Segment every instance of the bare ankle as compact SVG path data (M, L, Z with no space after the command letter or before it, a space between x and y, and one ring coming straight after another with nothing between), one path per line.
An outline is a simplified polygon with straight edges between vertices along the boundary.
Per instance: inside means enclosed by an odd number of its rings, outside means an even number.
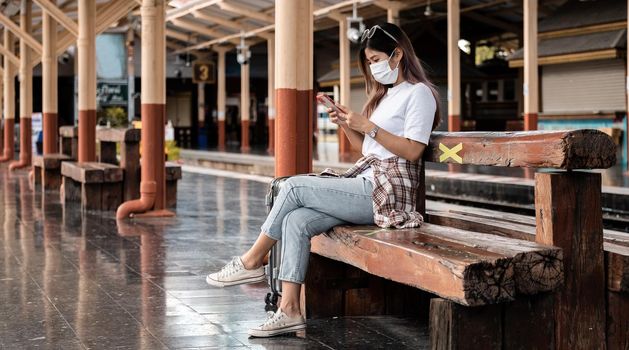
M262 264L252 259L246 254L240 257L240 258L246 270L253 270L258 268L262 266Z
M280 305L280 309L287 315L290 317L300 316L301 312L300 307L298 304L288 303Z

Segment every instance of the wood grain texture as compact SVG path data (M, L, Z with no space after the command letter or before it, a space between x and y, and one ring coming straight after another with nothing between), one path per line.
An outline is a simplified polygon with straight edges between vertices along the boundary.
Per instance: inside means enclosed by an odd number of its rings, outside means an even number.
M119 128L101 128L96 131L96 137L98 141L113 142L140 142L141 134L141 129Z
M61 137L74 138L78 138L78 127L74 126L61 126L59 129L59 134Z
M603 229L601 205L601 178L599 173L568 172L566 173L536 173L535 200L537 230L536 241L543 244L549 244L562 248L564 252L564 267L565 283L557 292L555 300L555 333L556 347L560 349L605 349L605 279L603 245Z
M626 294L609 291L607 295L608 312L607 317L607 350L625 350L629 349L629 294Z
M561 281L561 260L560 251L555 248L536 244L433 225L427 224L418 229L387 230L366 226L353 227L341 226L312 240L312 251L323 256L350 264L370 273L431 292L464 305L481 305L507 301L515 299L516 285L525 293L554 289ZM539 264L549 258L554 261L552 274L547 271Z
M429 209L425 219L430 223L462 229L531 241L535 241L535 217L498 211L430 201L428 205ZM608 289L613 291L629 293L629 233L608 229L604 229L603 237L604 241L603 246L605 253L605 263L607 274L607 283Z
M525 298L518 298L514 302L503 304L503 349L516 350L538 350L554 349L554 296L550 293L543 293Z
M612 139L606 134L597 130L586 130L558 131L502 132L462 132L456 133L436 132L432 133L429 145L426 149L424 159L429 162L458 163L455 157L439 160L444 153L440 148L441 143L450 150L461 143L462 149L455 154L462 158L462 164L468 164L513 167L551 168L560 169L583 169L608 168L616 164L616 147Z
M471 308L459 305L449 300L433 298L430 305L430 322L429 326L430 338L430 349L435 350L449 350L456 349L461 350L468 349L499 350L504 349L502 342L503 325L502 320L502 305L494 305Z

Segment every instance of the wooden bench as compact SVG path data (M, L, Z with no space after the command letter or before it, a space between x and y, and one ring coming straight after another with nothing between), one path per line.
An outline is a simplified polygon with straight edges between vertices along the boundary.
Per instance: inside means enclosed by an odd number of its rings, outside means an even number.
M62 199L64 203L69 201L74 202L80 201L82 210L116 210L122 200L122 190L123 172L121 168L110 164L94 162L85 162L81 163L67 161L62 163L61 168L61 172L63 176L63 184Z
M453 227L442 222L428 222L419 228L398 230L369 227L341 226L314 238L305 291L307 317L403 313L422 314L430 326L432 349L506 349L519 348L594 349L604 348L606 343L605 282L602 221L600 199L600 174L572 170L577 169L608 168L615 163L615 144L606 134L592 130L575 131L496 133L433 133L423 161L498 166L544 168L563 170L536 174L536 233L534 241L520 236L501 236L473 225ZM425 207L425 187L420 184L417 206L421 212Z
M123 188L123 201L129 201L140 197L140 147L141 129L112 128L102 128L97 130L96 137L100 144L99 162L120 166L124 173ZM120 158L118 161L117 152L117 145L120 145Z
M629 349L629 233L608 229L603 229L603 246L605 254L605 263L607 295L606 311L607 319L607 349ZM448 204L440 202L427 201L427 221L433 223L451 227L472 229L481 232L530 241L534 241L536 232L536 218L529 216L453 204Z
M40 187L44 190L58 190L62 182L61 175L61 163L64 161L76 160L78 155L78 128L73 126L64 126L59 128L59 147L60 153L41 155L37 155L33 157L33 169L34 175L33 180L36 187Z
M165 166L166 194L166 206L169 208L176 208L177 202L177 186L178 182L182 177L182 171L181 166L171 162L166 162Z
M108 128L97 129L97 139L100 143L100 154L99 158L101 162L118 165L122 168L124 172L123 195L124 201L136 199L140 197L141 166L140 159L140 151L141 129ZM182 177L181 167L175 163L167 162L165 166L166 196L166 204L168 208L175 208L177 200L177 183ZM117 145L120 144L120 159L117 158Z

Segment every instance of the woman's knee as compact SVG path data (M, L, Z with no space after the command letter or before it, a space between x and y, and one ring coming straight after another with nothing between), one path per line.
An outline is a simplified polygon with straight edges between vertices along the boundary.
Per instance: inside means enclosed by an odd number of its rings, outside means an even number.
M300 207L297 209L290 212L283 218L282 227L282 235L291 234L300 234L305 228L303 222L308 218L304 214Z

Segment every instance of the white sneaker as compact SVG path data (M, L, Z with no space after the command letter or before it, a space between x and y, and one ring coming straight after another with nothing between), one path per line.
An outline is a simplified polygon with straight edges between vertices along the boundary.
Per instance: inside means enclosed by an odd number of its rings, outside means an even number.
M247 270L244 266L239 256L236 256L218 272L207 275L206 282L210 285L217 287L224 287L242 284L256 283L267 280L265 275L264 266L253 270Z
M306 328L306 323L303 317L300 315L294 317L290 317L278 308L277 313L269 312L269 317L263 325L250 329L248 333L250 336L257 337L270 337L282 334L295 332Z

